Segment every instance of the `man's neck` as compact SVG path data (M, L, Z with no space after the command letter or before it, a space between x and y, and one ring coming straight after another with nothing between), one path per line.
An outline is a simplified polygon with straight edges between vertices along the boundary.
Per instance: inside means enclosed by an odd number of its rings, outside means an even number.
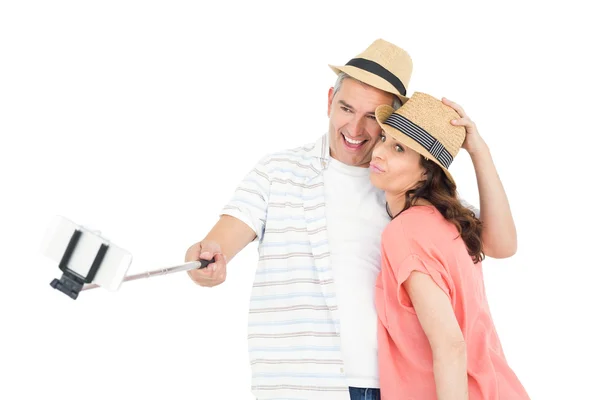
M370 173L369 169L363 168L358 166L350 165L344 163L332 157L329 162L329 166L333 168L338 171L342 172L346 174L363 178L368 179Z
M348 164L338 159L335 154L331 151L331 147L330 149L330 159L333 160L337 161L337 162L345 165L349 167L358 168L369 168L370 164L371 163L367 163L359 165Z

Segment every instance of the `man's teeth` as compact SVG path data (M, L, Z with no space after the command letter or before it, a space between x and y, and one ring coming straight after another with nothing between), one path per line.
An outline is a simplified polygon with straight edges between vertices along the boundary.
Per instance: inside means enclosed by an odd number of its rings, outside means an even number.
M354 140L347 138L349 137L344 136L345 140L349 143L355 145L357 145L362 143L362 141L358 140Z

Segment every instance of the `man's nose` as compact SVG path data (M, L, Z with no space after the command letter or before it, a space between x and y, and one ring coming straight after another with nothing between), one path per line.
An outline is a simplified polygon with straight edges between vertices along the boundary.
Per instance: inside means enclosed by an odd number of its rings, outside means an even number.
M356 116L355 116L351 122L349 124L348 129L348 133L354 137L359 137L363 132L365 128L365 123L363 118Z

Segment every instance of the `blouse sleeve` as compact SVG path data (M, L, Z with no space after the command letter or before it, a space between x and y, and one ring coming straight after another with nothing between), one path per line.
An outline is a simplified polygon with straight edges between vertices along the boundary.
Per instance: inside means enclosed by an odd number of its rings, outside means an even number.
M403 284L414 270L429 275L436 284L452 300L452 283L443 256L431 238L430 231L436 228L436 222L427 218L415 218L411 216L407 218L399 216L384 233L382 240L383 253L389 264L396 279L399 303L414 312L410 299L404 288Z

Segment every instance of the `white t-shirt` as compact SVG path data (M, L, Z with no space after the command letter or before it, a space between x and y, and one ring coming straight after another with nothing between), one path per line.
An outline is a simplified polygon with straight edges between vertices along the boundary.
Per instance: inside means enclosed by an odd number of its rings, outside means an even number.
M349 387L379 388L379 380L377 354L377 316L375 306L375 281L381 267L380 244L383 230L390 220L385 209L385 193L373 187L369 179L369 169L349 166L331 158L328 168L324 172L327 227L331 258L340 318L340 329L344 367Z

